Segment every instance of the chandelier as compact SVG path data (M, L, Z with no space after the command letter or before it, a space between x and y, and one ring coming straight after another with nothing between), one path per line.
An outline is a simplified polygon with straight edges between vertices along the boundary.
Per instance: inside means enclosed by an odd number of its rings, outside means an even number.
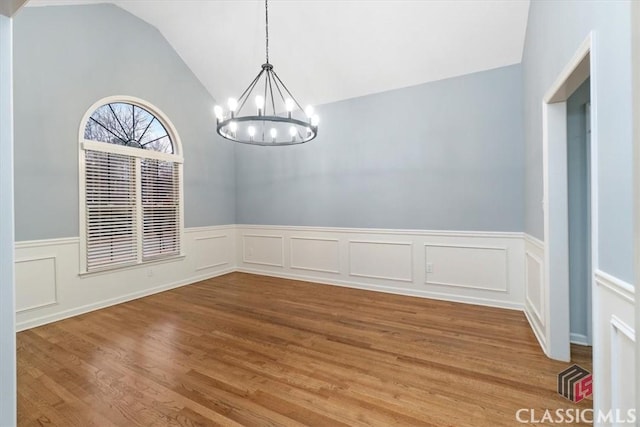
M269 47L268 0L265 0L265 45L266 61L261 67L260 71L238 99L229 98L227 104L227 111L217 104L214 108L217 124L217 133L224 138L236 142L247 144L266 146L284 146L305 143L317 137L319 119L310 105L303 109L299 103L278 76L269 60ZM255 104L247 106L248 113L243 116L242 111L251 98Z

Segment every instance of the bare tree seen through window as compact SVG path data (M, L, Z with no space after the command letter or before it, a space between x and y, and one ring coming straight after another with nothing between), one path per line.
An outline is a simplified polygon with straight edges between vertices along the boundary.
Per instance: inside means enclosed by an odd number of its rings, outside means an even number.
M173 154L173 144L166 130L160 121L148 111L136 105L127 103L110 103L97 108L86 123L84 138L88 140L104 142L112 144L144 149L165 153Z

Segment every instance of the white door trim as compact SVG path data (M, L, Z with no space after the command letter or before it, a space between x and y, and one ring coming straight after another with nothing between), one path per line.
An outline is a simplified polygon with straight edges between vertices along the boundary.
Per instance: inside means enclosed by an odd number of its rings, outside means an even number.
M640 2L631 2L631 23L632 39L631 43L632 107L632 119L633 165L634 181L633 190L634 216L634 280L637 287L640 282L640 118L640 15ZM636 360L636 408L640 408L640 340L636 340L636 350L635 354ZM635 330L640 332L640 298L635 297Z
M565 361L570 361L569 277L568 266L568 222L567 181L566 99L589 77L591 77L591 127L592 131L591 146L591 238L592 270L597 269L597 222L597 103L595 86L598 82L595 73L593 48L594 34L590 33L564 68L546 94L542 101L543 149L543 195L545 263L544 283L546 299L545 306L547 355L552 358Z

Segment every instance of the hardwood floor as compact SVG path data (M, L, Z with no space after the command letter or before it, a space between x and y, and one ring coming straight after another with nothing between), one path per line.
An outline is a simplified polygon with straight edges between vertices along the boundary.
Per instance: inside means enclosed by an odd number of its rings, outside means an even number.
M202 426L217 425L412 426L518 426L515 415L518 408L533 408L538 419L546 409L591 407L590 399L575 405L556 393L556 375L569 364L549 360L543 355L522 312L400 296L244 274L235 273L18 333L18 426ZM576 362L591 371L590 349L575 347Z

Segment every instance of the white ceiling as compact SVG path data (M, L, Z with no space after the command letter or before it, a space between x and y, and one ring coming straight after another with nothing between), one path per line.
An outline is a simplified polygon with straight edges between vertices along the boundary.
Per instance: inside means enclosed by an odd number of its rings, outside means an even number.
M427 0L423 1L381 0L376 1L336 0L271 0L269 4L270 60L279 76L302 104L320 104L408 86L521 62L530 0ZM212 95L219 101L231 96L238 97L259 71L264 59L264 2L252 0L243 1L183 0L30 0L29 6L98 3L114 3L158 28Z

